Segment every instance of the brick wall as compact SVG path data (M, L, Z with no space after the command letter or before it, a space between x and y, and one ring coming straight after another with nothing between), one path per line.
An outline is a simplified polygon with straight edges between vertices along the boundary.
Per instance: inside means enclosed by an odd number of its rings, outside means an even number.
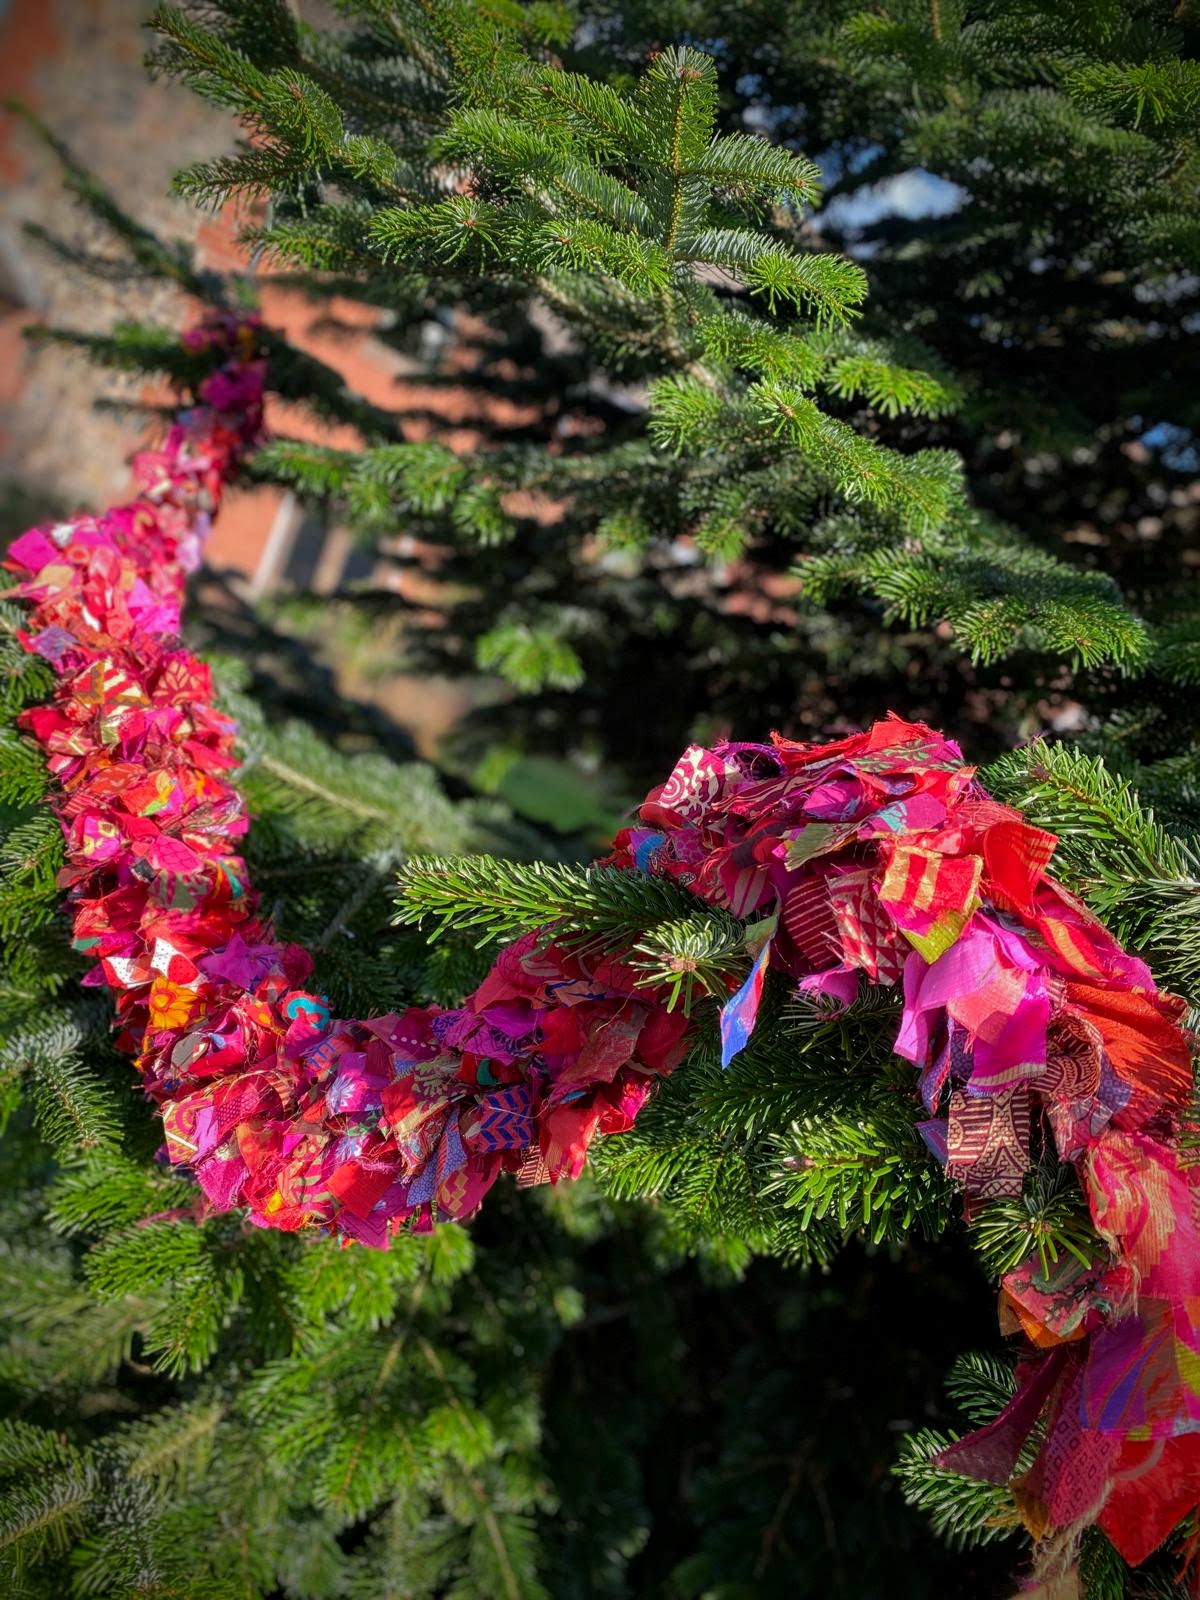
M25 126L6 113L0 123L0 179L4 193L0 227L0 471L68 501L98 505L121 491L128 481L122 460L137 436L136 419L96 408L101 397L135 397L141 387L100 372L72 351L28 347L19 329L32 320L98 332L122 316L179 317L182 311L169 290L120 277L102 283L70 271L23 234L29 220L75 242L109 250L104 236L63 191L57 161ZM140 219L166 235L196 239L199 216L168 195L172 171L185 162L229 145L231 129L221 116L175 86L149 83L142 64L147 41L140 23L148 8L139 0L9 0L0 19L0 90L25 99Z
M130 277L122 268L100 281L61 262L23 231L31 220L75 245L116 257L111 240L65 193L57 160L19 119L0 111L0 486L17 486L67 509L102 507L128 491L127 459L147 433L136 404L154 395L142 381L105 371L70 349L26 342L20 330L31 322L97 332L126 317L182 325L193 312L176 289ZM15 95L27 102L132 215L164 237L185 240L202 265L225 271L247 270L235 209L208 214L170 196L171 177L178 168L231 147L238 133L232 119L175 84L150 81L142 61L151 41L142 25L152 0L0 0L0 99ZM376 336L376 312L346 301L334 302L332 319L303 297L258 284L265 320L341 372L350 386L378 405L421 414L402 425L409 439L436 434L453 448L471 448L482 416L503 424L522 420L510 402L466 382L462 387L422 387L408 362ZM290 497L267 489L230 495L207 548L212 565L238 574L252 597L294 580L330 590L347 574L351 547L341 531L306 519ZM402 714L426 750L465 705L463 686L396 679L387 687L346 683L348 692L365 692ZM276 406L267 421L275 431L353 447L357 440L351 429L321 429L303 415ZM384 559L366 564L375 581L417 596L433 575ZM470 355L452 343L442 372L465 371ZM3 527L0 542L20 530Z
M56 160L24 125L5 113L0 124L0 476L73 505L103 505L129 484L124 461L140 436L135 413L110 409L109 401L141 399L145 386L98 369L70 349L29 346L19 332L29 321L99 331L130 315L181 324L189 311L176 291L123 275L101 283L60 263L22 232L31 219L70 241L110 253L110 242L64 192ZM132 213L164 237L181 238L195 249L200 264L223 270L244 270L247 260L236 239L239 218L231 207L214 216L170 197L171 175L182 166L230 147L237 134L231 119L175 84L151 81L144 70L147 0L0 0L0 94L23 97ZM471 387L426 389L413 381L411 365L375 336L375 312L337 301L332 322L302 297L259 286L265 319L342 373L353 388L379 405L426 413L403 428L409 438L436 432L452 447L470 448L481 414L507 423L518 419L512 404ZM253 576L259 593L286 578L291 537L303 520L286 498L267 490L236 497L222 517L209 551L214 562ZM353 446L351 430L320 430L302 416L277 412L268 416L276 430ZM338 573L336 544L320 567L327 580ZM447 365L462 365L463 357L452 348Z

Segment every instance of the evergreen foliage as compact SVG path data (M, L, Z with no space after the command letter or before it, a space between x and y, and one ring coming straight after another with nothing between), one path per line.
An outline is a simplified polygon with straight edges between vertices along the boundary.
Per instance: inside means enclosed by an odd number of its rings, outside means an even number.
M573 693L592 681L611 610L632 604L630 577L616 583L579 544L593 533L639 554L632 571L672 605L673 545L682 537L714 566L701 604L722 633L719 569L740 558L767 572L803 557L803 587L818 606L841 594L873 596L909 628L945 621L973 660L990 661L1029 644L1084 664L1145 661L1147 634L1104 575L1074 571L965 501L960 460L944 447L908 448L914 425L956 409L965 391L913 334L892 328L866 337L854 325L867 283L863 268L828 249L802 216L820 190L813 162L750 132L720 132L717 62L688 46L658 52L633 88L567 70L545 47L566 37L564 19L535 8L508 28L494 13L458 3L419 8L346 7L355 25L322 36L241 1L205 11L206 27L185 12L159 9L156 64L242 116L252 136L239 156L197 166L180 178L184 192L215 204L233 192L270 196L269 213L250 233L267 258L291 270L370 280L372 297L396 307L464 300L486 311L503 293L507 322L519 311L533 340L543 306L594 371L636 387L637 413L592 448L570 453L535 438L441 470L434 494L421 478L433 452L387 440L350 454L284 441L261 468L327 504L367 537L403 515L447 548L445 576L468 575L473 597L454 606L453 638L473 641L478 665L501 673L524 695ZM518 489L556 500L565 516L551 535L503 511ZM551 593L577 596L566 616Z
M1185 576L1196 402L1182 375L1195 344L1196 19L1164 5L994 3L741 5L339 0L337 25L303 24L282 0L212 0L155 12L154 64L240 118L241 147L180 174L179 190L202 204L247 198L263 275L377 307L385 336L416 360L418 329L475 312L473 386L517 400L533 418L459 457L267 330L272 388L363 440L353 451L276 438L250 470L326 508L368 545L403 526L439 551L445 627L408 629L408 666L500 673L513 695L461 741L458 772L505 750L587 758L629 796L658 780L687 738L725 724L821 729L897 707L967 731L969 749L993 755L1058 711L1078 712L1079 741L1028 745L986 768L989 787L1059 834L1063 875L1200 1012L1196 845L1198 624ZM52 684L15 638L20 608L0 604L0 1054L2 1299L0 1553L8 1592L23 1596L563 1597L1001 1594L1020 1553L1012 1496L931 1465L956 1428L993 1417L1011 1392L986 1290L966 1252L951 1187L915 1135L912 1069L888 1057L895 1010L885 994L838 1018L769 990L753 1044L721 1072L711 998L746 969L745 927L656 881L629 881L409 758L396 730L331 697L311 654L220 595L193 626L241 723L252 871L282 932L314 950L321 987L348 1014L461 997L488 963L479 945L553 923L557 938L633 950L647 978L697 1015L696 1047L626 1136L598 1146L593 1180L554 1194L497 1190L483 1218L372 1255L202 1215L190 1182L154 1161L159 1132L109 1043L105 1008L81 1005L54 882L61 849L38 756L14 723ZM1035 1172L1022 1199L981 1208L970 1235L991 1271L1095 1249L1079 1199ZM45 130L78 197L109 226L137 268L206 301L244 295L147 232ZM100 339L56 330L108 364L192 379L173 332L129 324ZM1133 1576L1098 1533L1084 1554L1086 1600L1169 1593L1169 1555ZM911 218L849 205L918 170L956 186L944 216ZM113 265L47 239L64 259L111 274ZM371 614L381 597L353 591L338 606ZM906 1435L888 1482L886 1429Z

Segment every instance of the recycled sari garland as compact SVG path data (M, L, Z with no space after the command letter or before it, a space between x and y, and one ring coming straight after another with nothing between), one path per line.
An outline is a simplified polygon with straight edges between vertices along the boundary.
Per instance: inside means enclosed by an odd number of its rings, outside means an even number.
M98 963L83 981L114 990L121 1037L162 1116L169 1160L192 1171L212 1208L244 1207L260 1227L313 1228L381 1247L396 1230L471 1215L502 1170L531 1183L579 1175L592 1137L629 1129L654 1085L683 1059L690 1025L619 960L578 957L530 935L503 949L482 985L458 1009L416 1008L359 1021L335 1019L309 982L311 958L272 936L235 848L249 822L233 782L235 724L213 707L210 673L178 640L182 597L228 477L259 436L264 378L253 319L215 317L185 337L216 366L159 448L134 460L141 494L126 506L24 534L8 553L32 621L21 637L60 677L53 704L24 714L58 788L76 946ZM1006 1483L1038 1422L1043 1442L1013 1488L1026 1526L1049 1549L1095 1521L1129 1562L1140 1563L1200 1504L1200 1171L1177 1137L1193 1081L1181 1007L1047 871L1057 841L987 795L951 740L894 716L838 743L692 746L615 842L610 865L672 877L703 901L754 921L759 947L749 976L721 1016L726 1062L751 1038L767 971L783 972L804 993L849 1006L863 983L899 986L904 1005L895 1050L917 1067L924 1142L964 1192L967 1209L1023 1192L1035 1123L1078 1175L1102 1246L1087 1265L1069 1256L1044 1277L1035 1257L1002 1278L1001 1326L1025 1339L1016 1395L998 1418L943 1453L947 1467Z
M332 1019L326 998L305 987L313 965L303 949L274 940L235 848L248 826L244 803L233 783L235 723L214 708L210 670L179 644L185 576L195 568L225 481L260 433L264 379L253 321L218 318L189 334L188 345L217 364L159 449L134 458L140 496L115 510L26 533L9 548L7 565L22 578L14 592L34 607L22 641L60 676L54 701L21 719L42 746L58 791L76 947L98 963L83 981L114 990L121 1036L162 1116L170 1161L190 1168L213 1207L245 1206L256 1224L283 1229L318 1227L379 1247L399 1227L470 1214L503 1169L535 1181L579 1174L592 1135L628 1129L656 1074L668 1071L681 1057L686 1023L637 990L631 970L540 948L533 937L503 952L482 987L457 1012L415 1009L360 1021Z
M1179 1144L1179 1120L1194 1096L1190 1044L1179 1025L1184 1004L1158 990L1144 961L1126 952L1090 912L1047 874L1056 839L989 797L953 742L924 726L891 718L838 743L694 746L641 808L640 824L618 835L612 864L671 876L703 900L765 923L767 936L747 982L726 1006L722 1027L727 1062L752 1033L764 969L782 970L806 993L849 1006L863 983L900 986L904 1004L894 1050L914 1064L927 1117L917 1129L964 1194L968 1217L988 1200L1020 1197L1029 1167L1033 1124L1078 1175L1101 1246L1087 1263L1067 1254L1044 1276L1036 1254L1001 1279L1001 1327L1025 1338L1015 1397L997 1419L942 1453L942 1466L1012 1487L1032 1536L1069 1561L1073 1535L1096 1522L1129 1562L1139 1564L1200 1504L1200 1162ZM1045 1433L1031 1468L1013 1481L1019 1456L1040 1419Z

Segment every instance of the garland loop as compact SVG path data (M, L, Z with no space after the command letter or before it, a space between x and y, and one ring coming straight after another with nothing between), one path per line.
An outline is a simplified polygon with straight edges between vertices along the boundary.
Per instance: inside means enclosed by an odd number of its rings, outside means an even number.
M162 1116L170 1161L190 1167L213 1208L245 1207L258 1226L318 1229L380 1247L398 1228L469 1216L504 1169L526 1183L578 1175L594 1135L628 1130L654 1084L683 1058L691 1025L621 961L570 953L532 934L503 949L483 984L458 1010L418 1009L356 1021L332 1019L303 950L274 940L235 849L248 820L233 784L235 725L213 707L209 670L178 643L181 600L226 479L259 434L264 376L253 319L210 318L186 342L217 364L160 449L136 457L139 498L103 514L24 534L8 554L33 618L23 641L60 675L54 705L25 713L59 790L76 946L98 963L85 980L114 990L122 1039ZM944 1452L946 1467L1007 1483L1036 1424L1043 1443L1013 1490L1048 1570L1069 1563L1080 1529L1096 1521L1127 1560L1137 1565L1200 1503L1200 1170L1178 1137L1194 1088L1181 1007L1047 871L1056 840L986 794L951 740L893 717L839 743L693 746L616 841L609 865L673 878L702 900L757 922L758 949L748 980L721 1013L725 1062L750 1038L768 968L842 1007L866 984L901 985L904 1011L894 1049L914 1064L927 1115L919 1132L974 1207L1022 1192L1035 1128L1077 1172L1101 1247L1046 1268L1035 1257L1002 1277L1001 1326L1024 1337L1015 1397L995 1421Z

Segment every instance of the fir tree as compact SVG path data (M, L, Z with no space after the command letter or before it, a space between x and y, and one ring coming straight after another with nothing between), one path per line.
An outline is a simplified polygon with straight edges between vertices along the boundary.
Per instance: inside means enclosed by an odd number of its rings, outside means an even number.
M450 629L409 632L413 660L454 672L470 661L506 676L521 696L504 713L519 746L580 753L650 781L688 733L733 717L775 724L874 708L895 688L900 628L945 721L976 683L1011 726L1032 713L1028 688L1011 694L993 663L1012 656L1035 685L1072 665L1144 665L1154 646L1103 570L1070 560L1036 515L966 488L983 470L972 437L1031 414L1028 400L1009 383L989 412L980 391L981 350L1015 338L1001 320L981 338L973 305L962 314L975 339L970 355L939 333L940 243L920 256L898 244L908 295L864 297L877 254L852 263L809 220L820 190L811 152L835 168L870 139L889 140L870 170L880 176L917 161L908 122L929 123L930 73L944 90L950 56L982 64L961 116L1019 69L1040 83L1059 62L1014 66L1016 20L997 19L992 42L926 61L913 23L907 45L853 43L849 15L795 19L786 59L836 43L850 107L876 95L885 108L852 129L823 109L798 153L747 128L793 133L768 90L720 90L743 82L776 47L751 8L731 19L729 48L651 52L663 20L589 18L580 33L546 7L517 13L523 37L472 5L347 9L346 29L318 35L240 4L193 17L162 9L157 64L243 116L254 134L241 156L198 165L180 178L184 193L215 203L234 191L268 201L250 237L287 275L365 293L404 319L466 304L501 325L480 348L476 381L537 403L543 421L493 440L474 463L389 438L347 454L281 441L261 465L372 538L397 519L446 550L441 572L456 595ZM1045 93L1056 109L1019 144L1003 111L978 230L990 239L1028 162L1029 141L1088 137L1120 147L1109 166L1157 217L1158 255L1130 271L1129 299L1184 259L1191 137L1182 116L1124 133L1109 125L1116 114L1063 89ZM332 141L338 107L344 139L385 141L402 179L346 170L315 132L290 132L265 85L287 83ZM674 33L723 40L719 21L681 7ZM1077 66L1085 22L1047 40ZM556 509L552 522L520 516L516 490ZM651 729L631 713L649 689L663 706ZM1171 286L1170 328L1185 326L1188 290ZM1072 259L1108 242L1088 235L1063 240ZM1122 308L1111 302L1088 325L1114 330ZM1037 213L1052 177L1047 169L1021 215ZM738 596L781 591L783 599L748 609ZM785 85L818 94L794 68ZM1168 33L1138 48L1169 50Z
M962 403L916 437L959 450L973 504L1075 566L1112 575L1150 628L1148 653L1136 675L1048 670L1022 654L1004 672L973 675L973 692L991 719L1027 735L1053 707L1065 727L1127 771L1169 820L1194 825L1194 535L1196 302L1197 26L1194 10L1153 4L861 6L849 0L800 6L726 8L685 2L673 7L599 6L592 57L635 65L661 36L719 37L718 68L727 124L766 128L781 144L819 151L827 178L819 235L861 259L870 285L863 320L892 333L918 334L961 385ZM844 553L851 580L864 556L857 546ZM1000 625L1010 603L995 595L988 604ZM916 190L918 214L908 216L902 192Z
M972 742L998 750L1047 697L1077 697L1089 716L1083 748L1033 745L988 770L991 787L1060 835L1071 883L1195 1005L1193 619L1177 582L1193 399L1173 377L1192 341L1196 67L1187 16L1109 6L894 9L869 15L830 0L781 25L777 8L564 9L343 0L338 27L304 26L280 0L221 0L193 11L158 10L154 61L242 119L243 148L179 176L198 203L245 197L267 272L392 312L398 338L465 305L484 318L474 382L534 402L538 421L466 458L406 435L405 418L364 403L310 358L271 338L272 386L360 432L358 452L277 439L252 468L328 506L367 542L403 524L442 549L449 626L411 639L413 661L442 668L466 658L509 680L503 740L605 763L622 795L658 778L685 739L736 715L741 732L912 708L953 724L983 704L994 722ZM60 847L39 763L10 721L50 687L3 617L2 1102L7 1112L5 1424L0 1542L15 1594L170 1595L792 1595L804 1581L850 1596L996 1591L1020 1548L951 1559L929 1548L897 1489L950 1541L988 1545L1018 1530L1013 1498L930 1465L953 1429L996 1414L1012 1376L993 1354L960 1360L940 1401L933 1371L972 1338L996 1347L982 1277L964 1290L951 1189L912 1132L911 1071L888 1061L889 1002L833 1020L774 995L751 1048L721 1072L710 1022L725 979L744 968L744 928L648 882L626 884L408 759L372 714L336 703L311 727L313 666L263 620L231 615L227 597L197 624L243 726L253 868L285 932L316 950L322 986L349 1012L463 994L488 960L477 944L546 923L636 953L649 978L688 967L675 995L702 1023L693 1055L576 1192L499 1198L474 1230L447 1228L378 1256L196 1219L191 1187L153 1162L157 1133L108 1044L104 1009L80 1006L53 885ZM1088 1246L1080 1200L1038 1172L1023 1199L982 1209L972 1239L994 1269ZM845 1337L847 1379L882 1430L899 1383L913 1403L895 1482L866 1529L853 1512L869 1471L819 1347ZM839 199L916 166L951 179L966 196L944 219L851 224ZM148 271L205 300L233 292L138 227L64 151L69 182ZM1169 1562L1133 1576L1097 1535L1083 1565L1089 1600L1167 1592ZM189 378L170 331L128 327L93 345L97 358ZM891 1307L920 1309L886 1357L865 1296L891 1282ZM1122 528L1160 519L1153 562ZM793 568L803 588L747 614Z

